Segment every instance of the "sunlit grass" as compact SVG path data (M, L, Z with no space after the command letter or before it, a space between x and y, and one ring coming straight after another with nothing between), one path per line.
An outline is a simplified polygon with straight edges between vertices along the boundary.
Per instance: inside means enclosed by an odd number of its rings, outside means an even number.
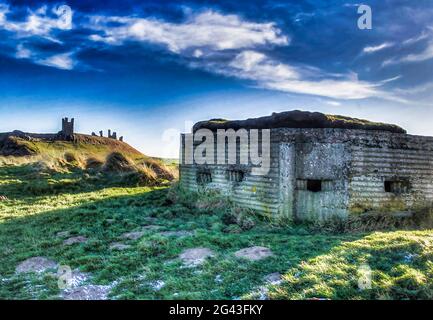
M278 272L283 275L283 284L270 288L269 297L276 299L308 299L312 298L341 299L432 299L433 271L433 231L398 231L346 234L316 233L303 226L275 226L252 214L251 221L233 221L227 218L232 209L220 199L213 200L163 187L138 186L128 180L74 170L59 172L39 171L29 165L3 165L0 169L0 193L9 199L0 203L0 299L24 298L57 299L60 291L54 276L24 276L15 274L16 264L30 257L44 256L75 269L90 273L94 284L115 284L110 296L114 299L227 299L256 297L257 289L265 284L263 279L268 273ZM185 248L204 247L211 249L217 254L200 267L185 269L177 257ZM275 255L264 260L252 262L237 259L233 254L236 250L255 245L269 247ZM367 263L372 269L372 289L362 290L358 287L359 267ZM146 225L160 225L161 229L150 229L137 241L121 239L122 233L139 230ZM88 238L87 243L63 246L64 239L55 235L62 231L69 231L71 236L80 235ZM193 232L193 236L179 237L164 237L159 230L186 230ZM118 241L130 244L130 248L124 251L109 251L109 244ZM152 281L161 280L165 285L159 291L152 288Z

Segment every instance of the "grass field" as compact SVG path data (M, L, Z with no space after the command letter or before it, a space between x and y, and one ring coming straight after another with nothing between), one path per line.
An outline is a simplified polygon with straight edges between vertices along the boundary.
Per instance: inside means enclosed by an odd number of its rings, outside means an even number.
M15 274L15 268L20 262L31 257L42 256L89 274L88 284L110 285L111 290L108 297L112 299L230 299L267 297L276 299L433 299L433 230L333 234L313 231L306 226L278 226L251 214L237 220L230 217L243 214L220 199L206 201L192 194L187 194L169 186L149 187L138 186L133 182L102 175L90 174L78 169L60 173L47 172L30 164L12 165L3 164L0 168L0 196L6 196L0 203L0 299L59 299L58 279L52 273L38 274ZM184 267L178 256L185 249L199 247L209 248L216 254L199 267ZM253 262L235 257L234 251L251 246L263 246L272 249L273 256ZM360 265L368 264L372 271L371 289L361 290L358 285ZM64 246L64 237L57 234L66 231L72 236L85 236L87 242ZM266 291L264 277L275 272L282 274L282 283L270 286ZM144 230L143 236L135 240L122 239L122 233ZM131 246L122 251L109 249L112 242L121 242ZM185 236L172 236L162 231L183 231ZM148 225L159 226L145 229Z

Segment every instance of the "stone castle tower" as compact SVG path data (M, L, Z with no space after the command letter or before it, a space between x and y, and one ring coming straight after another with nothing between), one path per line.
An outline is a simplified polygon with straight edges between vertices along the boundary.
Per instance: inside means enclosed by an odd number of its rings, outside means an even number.
M62 139L69 141L75 140L74 139L74 118L71 118L71 120L69 122L67 117L63 118L62 119L62 128L61 133Z

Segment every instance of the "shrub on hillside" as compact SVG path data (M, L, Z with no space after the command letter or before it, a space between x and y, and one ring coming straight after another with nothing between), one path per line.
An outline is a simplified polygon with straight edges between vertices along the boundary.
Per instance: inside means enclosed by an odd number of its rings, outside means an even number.
M132 160L131 160L121 153L119 152L112 152L107 156L106 161L104 167L104 171L111 172L130 172L136 170L135 166Z
M142 160L137 163L138 166L150 169L151 170L155 173L158 179L166 180L171 181L177 178L178 176L178 171L177 167L170 167L155 159L149 158L145 158L147 159Z
M63 157L66 162L66 167L69 169L80 168L84 167L83 166L82 162L79 156L72 152L66 152Z
M39 153L39 149L35 144L30 141L27 141L19 137L11 136L0 142L0 155L7 156L30 156L35 155Z
M70 152L66 152L64 155L64 159L68 162L70 163L77 162L78 160L78 159L74 153Z
M98 169L102 167L104 163L101 160L94 157L88 157L86 161L86 169Z

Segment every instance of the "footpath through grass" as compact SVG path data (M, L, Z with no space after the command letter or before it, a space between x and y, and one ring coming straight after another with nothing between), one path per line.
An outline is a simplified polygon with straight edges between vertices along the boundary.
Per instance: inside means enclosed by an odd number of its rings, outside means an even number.
M280 227L255 217L237 221L229 218L233 211L221 202L207 204L188 195L177 195L167 187L121 187L108 183L102 178L90 178L80 172L46 175L35 174L30 166L5 166L0 168L0 195L8 198L0 202L0 299L58 299L61 291L56 277L51 274L15 274L15 267L24 260L36 256L43 256L91 275L89 283L113 286L108 298L117 299L218 299L257 298L264 292L265 276L277 272L283 275L283 283L270 287L267 296L274 299L328 298L333 299L433 299L433 231L396 231L355 234L331 234L314 232L303 226ZM177 256L187 248L209 248L216 254L199 267L185 267ZM252 246L262 246L272 249L273 256L254 262L236 258L233 253L240 249ZM362 290L358 288L359 267L366 263L372 270L371 289ZM66 231L71 236L87 237L87 242L64 246L65 237L57 234ZM144 234L136 240L123 239L121 234L143 230ZM124 250L110 250L110 244L120 242L131 246ZM184 236L170 235L162 231L184 231Z

